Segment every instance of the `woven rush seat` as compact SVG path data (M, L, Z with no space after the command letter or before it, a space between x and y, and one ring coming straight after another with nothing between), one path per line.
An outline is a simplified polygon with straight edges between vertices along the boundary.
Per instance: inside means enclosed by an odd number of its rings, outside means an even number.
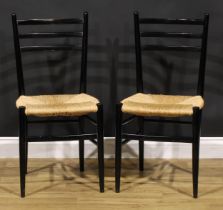
M145 116L170 117L191 116L193 113L193 107L198 107L202 109L204 105L204 101L202 97L200 96L187 96L167 95L149 94L137 93L121 101L122 105L122 112L136 115L141 116Z
M17 99L16 104L17 108L21 107L25 107L25 114L31 116L45 117L56 116L81 116L90 113L94 113L98 111L97 104L99 103L98 99L95 98L87 94L82 93L80 94L75 94L53 95L46 95L30 96L26 96L22 95Z

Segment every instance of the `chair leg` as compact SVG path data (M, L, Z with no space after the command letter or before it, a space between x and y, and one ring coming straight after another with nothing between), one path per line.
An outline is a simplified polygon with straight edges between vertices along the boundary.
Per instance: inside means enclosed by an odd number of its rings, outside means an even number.
M99 180L100 192L104 192L104 139L103 122L103 106L102 104L98 104L97 107L98 107L97 116L97 125L98 143L98 156L99 174Z
M144 170L144 140L139 140L139 170L142 171ZM139 129L140 134L144 134L144 119L143 117L139 117L138 119Z
M85 140L81 139L79 141L79 160L80 172L83 172L84 170L84 141ZM82 118L79 118L79 132L82 134L84 131L84 123Z
M198 197L198 184L199 166L199 154L200 136L200 132L201 114L201 109L200 111L197 107L193 109L193 135L192 152L192 158L193 182L193 197L196 198Z
M28 172L27 167L28 169L28 143L26 140L25 145L25 171L26 175Z
M27 175L28 171L27 169L28 167L28 141L26 140L25 143L25 159L26 157L25 166L25 172ZM27 119L25 115L25 139L28 139L27 138L28 134Z
M143 140L139 140L139 170L142 171L144 170L144 141Z
M79 164L80 172L83 172L84 170L84 140L80 139L82 140L79 140Z
M19 111L19 145L20 169L20 192L21 197L25 197L25 185L26 167L26 149L25 132L25 110L24 108L20 108Z
M122 133L121 135L122 129L122 112L121 110L122 104L117 104L116 107L116 143L115 160L115 185L116 193L119 193L120 191L120 185L121 167L121 160L122 142Z

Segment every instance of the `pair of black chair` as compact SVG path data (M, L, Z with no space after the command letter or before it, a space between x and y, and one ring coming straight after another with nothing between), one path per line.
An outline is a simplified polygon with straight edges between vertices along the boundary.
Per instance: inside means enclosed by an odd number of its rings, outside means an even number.
M79 149L80 171L84 171L84 140L89 140L98 146L99 182L100 192L104 192L104 171L103 120L103 105L95 98L85 93L87 89L86 85L87 71L88 29L88 13L84 12L83 19L40 19L18 20L15 14L12 14L12 19L16 60L19 97L16 103L19 113L19 144L20 166L21 197L25 197L25 177L27 173L28 142L57 141L66 141L79 140ZM120 192L121 158L121 149L122 145L127 143L131 140L139 140L139 167L142 171L144 167L144 141L180 142L187 143L192 143L193 149L192 157L193 161L193 195L196 199L198 192L199 147L200 135L200 129L202 109L204 103L203 99L207 42L209 14L206 14L203 19L171 19L149 18L139 18L138 12L134 12L135 36L136 70L137 94L131 96L121 101L116 108L116 160L115 164L116 192ZM77 50L81 51L81 63L80 86L79 94L48 95L30 96L26 96L23 73L22 54L31 51L41 51L43 50L57 51L66 50ZM181 96L165 95L145 94L143 88L142 57L142 51L154 51L175 51L200 52L200 60L197 90L195 96ZM63 122L74 122L78 123L80 133L78 135L58 136L28 136L28 125L36 123L46 123L48 122L52 123ZM192 124L192 136L187 137L177 136L149 136L144 133L144 122L156 122L169 123ZM180 38L199 39L201 42L199 46L195 46L181 45L177 46L163 45L141 45L141 39L149 37ZM193 25L202 27L200 33L180 32L142 31L140 27L142 25L157 24ZM61 38L59 37L78 38L83 41L80 46L76 45L20 45L22 39L43 38ZM82 31L38 32L22 32L22 27L41 25L50 25L48 24L62 25L67 24L82 25ZM138 119L139 132L132 134L123 132L122 128L133 121L134 119ZM84 124L85 120L96 126L96 133L85 133ZM186 121L171 119L174 117L188 117L192 119ZM97 118L96 120L89 116L90 113L95 113ZM124 120L123 114L133 115ZM149 117L160 117L157 119L147 117Z

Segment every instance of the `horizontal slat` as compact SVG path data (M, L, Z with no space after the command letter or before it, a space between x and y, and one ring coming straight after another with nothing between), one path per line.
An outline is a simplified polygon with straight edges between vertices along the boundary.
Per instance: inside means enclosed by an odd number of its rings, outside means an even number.
M81 139L86 140L92 139L96 139L97 138L97 134L83 134L81 135L76 135L60 136L31 136L26 139L30 142L31 142L54 141L73 141Z
M201 19L173 19L151 18L140 18L139 21L139 23L144 24L176 24L193 25L203 25L204 23L205 22Z
M40 33L37 32L33 33L29 33L19 34L19 38L24 38L22 39L31 38L51 38L68 37L81 37L83 36L83 32L38 32Z
M188 143L192 143L193 139L192 137L188 137L172 136L174 137L168 136L153 136L145 135L133 134L129 134L124 133L122 134L122 138L123 138L127 140L139 140L152 141L169 142L177 142Z
M17 20L18 25L38 25L55 24L82 24L83 22L83 20L79 19L29 19L27 20Z
M47 119L45 120L30 120L27 122L31 124L44 123L64 123L75 122L79 122L78 119L53 119L51 120Z
M49 46L24 46L20 47L20 48L22 52L35 51L50 50L80 50L82 49L81 46L67 45L51 45Z
M191 38L198 39L202 38L202 34L198 33L193 33L177 32L141 32L141 37L162 37L179 38Z
M166 51L190 51L199 52L201 49L201 47L197 46L173 46L157 45L144 45L143 47L142 45L142 50L147 51L153 50Z
M172 123L187 124L192 124L192 121L188 121L178 120L174 120L160 119L150 119L144 118L144 121L149 122L165 123Z

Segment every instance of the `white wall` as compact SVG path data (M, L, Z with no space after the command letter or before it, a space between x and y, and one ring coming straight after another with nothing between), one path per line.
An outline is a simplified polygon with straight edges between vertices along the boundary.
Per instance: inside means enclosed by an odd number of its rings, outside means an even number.
M29 158L78 158L78 142L41 142L39 143L29 143ZM191 144L179 143L171 143L149 142L145 142L145 158L191 158ZM202 137L200 147L200 158L223 158L223 137ZM0 137L0 158L18 158L18 137ZM123 147L123 158L129 157L131 158L138 157L138 145L137 141L133 141ZM105 158L114 158L114 138L110 137L105 137ZM85 146L85 157L96 158L97 156L97 149L95 145L88 141L86 141Z

